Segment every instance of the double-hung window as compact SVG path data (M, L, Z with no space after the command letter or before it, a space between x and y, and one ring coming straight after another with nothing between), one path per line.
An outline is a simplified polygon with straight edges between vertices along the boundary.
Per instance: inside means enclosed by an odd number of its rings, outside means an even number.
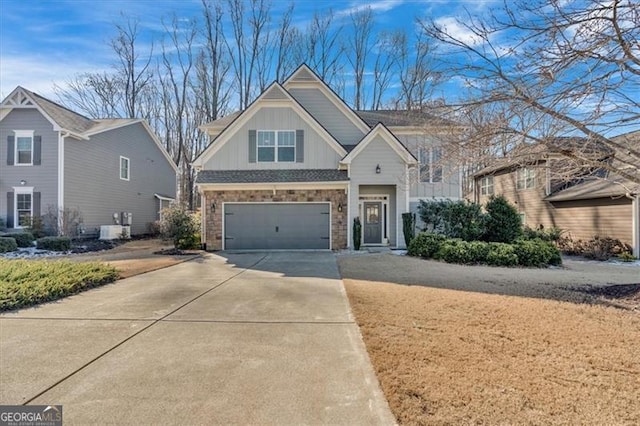
M33 165L33 161L34 133L33 131L15 131L15 165Z
M295 162L296 138L295 131L257 131L257 158L258 162Z
M494 194L494 177L492 176L486 176L481 179L480 184L480 194L484 196L489 196Z
M535 187L535 170L528 168L520 168L517 172L517 189L520 190L531 189Z
M120 157L120 179L123 180L129 181L130 179L130 162L129 158L121 156Z
M441 147L422 148L419 153L420 169L420 182L431 183L441 182L443 175L443 168L441 163L442 159L442 151Z

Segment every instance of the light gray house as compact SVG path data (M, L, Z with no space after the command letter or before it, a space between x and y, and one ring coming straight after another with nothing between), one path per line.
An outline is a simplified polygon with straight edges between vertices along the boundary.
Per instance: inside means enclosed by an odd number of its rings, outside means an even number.
M118 119L92 120L18 86L0 105L0 215L9 230L22 228L31 217L55 215L59 226L63 226L64 211L80 213L80 231L93 234L103 225L112 225L116 217L120 220L122 212L132 213L131 234L147 233L148 224L159 219L159 211L175 198L177 168L147 123L140 119Z
M451 129L450 123L423 112L391 111L353 111L310 69L303 64L282 84L275 82L245 110L202 126L213 141L193 163L198 172L196 182L202 197L203 241L208 249L341 249L352 246L353 219L359 217L363 226L362 241L363 245L405 247L400 214L416 210L420 199L446 198L461 199L462 193L459 172L442 161L441 136Z

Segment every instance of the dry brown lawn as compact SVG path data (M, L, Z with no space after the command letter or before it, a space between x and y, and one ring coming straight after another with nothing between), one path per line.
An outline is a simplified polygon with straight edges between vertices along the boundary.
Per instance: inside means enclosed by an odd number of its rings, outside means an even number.
M640 424L640 317L638 313L607 307L534 299L345 279L344 283L357 321L383 390L398 421L404 424Z

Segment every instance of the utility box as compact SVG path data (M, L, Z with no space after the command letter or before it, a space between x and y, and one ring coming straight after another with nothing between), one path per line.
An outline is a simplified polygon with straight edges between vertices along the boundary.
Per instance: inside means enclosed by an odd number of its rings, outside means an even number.
M121 220L120 224L124 226L131 226L132 224L132 213L130 212L121 212Z

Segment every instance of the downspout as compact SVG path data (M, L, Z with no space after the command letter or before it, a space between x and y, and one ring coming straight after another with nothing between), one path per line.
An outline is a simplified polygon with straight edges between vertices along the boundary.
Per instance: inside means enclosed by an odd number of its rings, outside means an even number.
M640 258L640 194L634 195L628 193L624 195L632 201L632 244L633 254L636 258Z
M69 136L69 132L65 131L58 131L58 171L57 194L57 216L58 234L62 235L64 223L64 177L65 179L64 170L65 164L64 159L65 143L64 139Z

